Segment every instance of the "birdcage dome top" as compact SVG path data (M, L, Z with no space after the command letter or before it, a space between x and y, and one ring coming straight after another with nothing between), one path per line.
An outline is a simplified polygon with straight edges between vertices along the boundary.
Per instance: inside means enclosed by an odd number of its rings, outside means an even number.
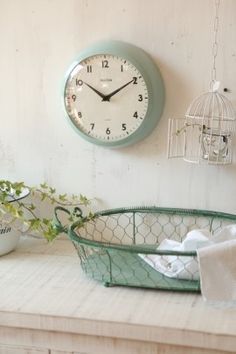
M187 110L185 116L188 118L197 118L195 119L203 118L224 121L235 121L236 117L234 108L231 102L225 96L221 94L217 91L210 91L202 94L192 101Z

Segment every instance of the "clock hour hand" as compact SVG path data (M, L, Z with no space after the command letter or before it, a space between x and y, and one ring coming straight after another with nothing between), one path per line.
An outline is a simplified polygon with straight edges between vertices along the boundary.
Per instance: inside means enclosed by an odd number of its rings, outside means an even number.
M108 95L104 95L102 102L103 101L110 101L110 98L117 93L130 84L135 80L133 78L132 80L120 87L109 94Z
M103 98L103 101L104 99L106 96L106 95L102 93L93 87L89 84L85 82L83 83L86 85L96 93L102 98Z

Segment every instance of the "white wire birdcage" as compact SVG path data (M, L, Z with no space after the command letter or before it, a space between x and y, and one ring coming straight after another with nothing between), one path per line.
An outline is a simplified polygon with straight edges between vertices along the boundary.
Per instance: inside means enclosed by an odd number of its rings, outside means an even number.
M216 88L205 93L196 98L190 105L183 119L171 119L169 125L169 135L168 139L169 143L168 153L168 157L181 157L186 161L196 163L203 161L212 164L230 164L232 161L232 139L235 132L235 113L232 103L223 95L218 92Z
M235 130L236 115L232 103L223 95L218 92L220 82L216 81L216 58L218 49L217 36L219 21L218 13L220 1L216 0L216 12L214 26L213 59L212 78L209 91L197 97L189 106L184 118L170 119L168 133L168 157L181 157L186 161L196 163L204 162L211 164L228 164L232 163L232 141Z

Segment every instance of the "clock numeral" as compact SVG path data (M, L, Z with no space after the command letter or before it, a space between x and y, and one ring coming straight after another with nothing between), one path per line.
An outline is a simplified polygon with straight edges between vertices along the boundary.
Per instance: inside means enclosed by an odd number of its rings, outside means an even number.
M77 112L78 116L78 118L82 118L82 114L79 110L79 112Z
M76 95L74 93L71 97L74 102L75 102L76 98Z
M90 123L91 129L92 131L94 129L95 123Z
M137 84L137 77L133 77L133 84Z
M111 132L110 128L107 128L106 130L106 134L109 135L111 134Z
M102 68L109 68L108 61L109 60L103 60L102 63Z
M87 65L87 73L92 73L92 65Z
M122 129L124 132L127 128L125 123L123 123L122 125Z
M121 65L121 72L125 71L123 69L123 65Z
M142 102L140 101L143 101L143 97L140 93L138 96L138 98L139 96L138 101Z
M78 86L82 86L83 85L83 81L80 79L76 79L76 85Z
M138 115L137 110L133 115L133 117L138 118Z

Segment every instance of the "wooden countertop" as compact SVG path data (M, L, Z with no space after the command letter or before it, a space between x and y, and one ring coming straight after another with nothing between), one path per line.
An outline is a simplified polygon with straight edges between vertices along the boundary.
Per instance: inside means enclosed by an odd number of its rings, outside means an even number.
M169 345L179 345L189 347L217 350L217 353L236 352L236 308L222 309L212 307L206 304L200 294L188 294L119 287L106 288L101 284L87 278L81 269L79 259L73 246L70 241L61 239L49 245L45 241L31 238L26 238L21 241L17 250L7 255L0 257L0 328L20 328L36 330L109 337L121 339L144 341Z

